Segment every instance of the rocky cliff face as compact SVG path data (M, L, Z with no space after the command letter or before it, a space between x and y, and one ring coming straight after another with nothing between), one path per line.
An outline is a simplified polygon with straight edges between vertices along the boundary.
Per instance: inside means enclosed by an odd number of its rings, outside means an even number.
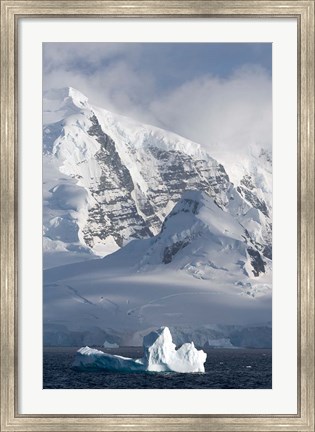
M90 105L86 97L72 88L52 91L44 95L44 131L43 135L44 161L44 242L47 258L53 254L72 252L74 260L111 253L134 239L149 238L159 233L165 219L186 190L205 191L218 207L233 217L244 227L245 234L255 249L271 259L271 198L269 189L263 188L264 180L262 174L271 177L271 163L266 152L260 156L260 171L245 168L237 184L232 182L223 165L212 158L199 145L167 131L143 124ZM166 261L172 253L171 249L165 256Z

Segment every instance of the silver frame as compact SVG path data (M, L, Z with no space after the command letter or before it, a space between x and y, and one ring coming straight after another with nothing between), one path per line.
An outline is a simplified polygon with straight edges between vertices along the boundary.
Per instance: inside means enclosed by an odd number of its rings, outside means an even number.
M314 432L314 196L314 0L184 0L97 0L83 1L1 0L1 206L1 224L0 228L1 254L1 414L0 431L129 431L141 429L148 431L278 431ZM18 111L17 88L17 27L21 17L87 17L139 17L143 18L164 17L180 18L185 17L234 17L238 18L263 17L277 18L294 17L298 20L298 203L298 367L298 415L105 415L21 415L17 411L18 378L17 374L18 310L18 237L17 218L18 138L17 133Z

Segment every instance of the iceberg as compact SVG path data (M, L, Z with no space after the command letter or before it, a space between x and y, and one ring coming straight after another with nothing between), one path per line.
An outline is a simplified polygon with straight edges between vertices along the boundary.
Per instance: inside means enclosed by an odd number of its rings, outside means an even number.
M93 349L87 346L83 347L78 350L72 367L81 370L96 370L103 369L111 371L126 372L167 372L188 373L205 372L204 364L208 355L204 351L196 349L193 342L183 344L177 351L168 327L163 327L150 333L143 338L144 357L138 359L134 359L105 353L96 349Z
M119 345L116 343L111 343L105 340L104 344L103 342L103 347L108 349L112 349L119 348Z

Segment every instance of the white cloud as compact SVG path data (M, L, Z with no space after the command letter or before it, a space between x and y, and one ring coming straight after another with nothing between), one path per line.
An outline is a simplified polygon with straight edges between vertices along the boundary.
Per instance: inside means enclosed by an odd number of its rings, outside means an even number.
M44 90L52 88L75 87L88 97L91 103L120 113L137 117L139 113L142 120L145 111L144 107L154 98L155 88L154 80L149 72L137 68L136 62L140 51L134 48L127 50L125 44L113 44L120 49L114 49L111 45L104 51L97 48L92 44L92 52L84 43L79 47L75 44L72 52L67 43L60 51L61 55L57 56L58 44L49 48L44 57L44 67L43 84Z
M272 143L272 117L271 78L261 69L247 66L237 71L230 77L226 79L221 79L209 76L203 77L187 83L176 89L166 96L162 98L154 100L151 105L151 112L165 127L170 128L180 134L202 144L211 151L214 156L219 158L224 154L230 152L236 154L246 152L249 146L259 146L270 148Z
M49 88L71 86L78 89L88 97L92 103L113 111L168 129L204 145L214 157L223 161L236 154L240 156L248 151L248 147L256 146L270 148L272 143L272 116L271 77L264 69L247 64L225 79L209 75L196 77L166 91L158 81L159 74L154 74L150 69L141 67L141 47L120 44L106 45L104 49L98 44L76 44L71 47L66 44L62 50L58 44L52 44L46 52L44 66L44 89Z

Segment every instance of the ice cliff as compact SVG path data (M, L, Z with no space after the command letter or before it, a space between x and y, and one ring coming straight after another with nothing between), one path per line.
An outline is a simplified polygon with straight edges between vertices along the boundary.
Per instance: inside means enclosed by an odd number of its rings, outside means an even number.
M126 372L140 372L144 371L155 372L171 372L184 373L205 372L204 364L206 360L207 355L204 351L196 349L193 342L183 344L177 351L175 345L172 341L172 337L168 327L161 327L161 328L148 334L143 340L144 355L143 358L137 359L128 358L116 355L111 355L98 350L87 347L83 347L78 350L73 365L74 369L93 370L104 369L113 371Z

